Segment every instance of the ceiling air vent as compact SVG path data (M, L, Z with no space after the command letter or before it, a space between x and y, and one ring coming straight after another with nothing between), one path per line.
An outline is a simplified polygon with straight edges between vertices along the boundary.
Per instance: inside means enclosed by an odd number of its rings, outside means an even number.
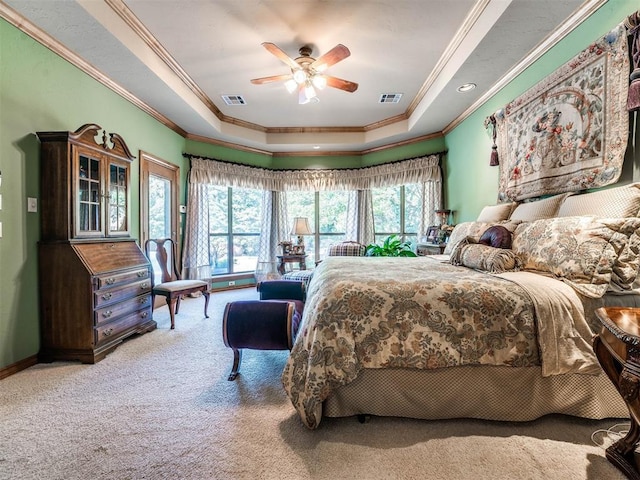
M401 93L389 93L387 94L381 94L380 96L379 103L399 103L400 99L401 99L402 95Z
M240 95L222 95L222 97L224 101L227 105L246 105L246 102L244 98Z

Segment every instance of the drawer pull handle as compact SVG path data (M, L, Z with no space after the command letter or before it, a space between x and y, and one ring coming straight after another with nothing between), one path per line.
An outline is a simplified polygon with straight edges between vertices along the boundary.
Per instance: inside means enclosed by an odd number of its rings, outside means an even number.
M145 282L141 284L140 287L141 289L145 289L149 287L147 286L149 286L147 282Z
M102 295L102 299L106 301L112 298L112 293L104 293L106 294Z
M116 279L112 277L107 279L106 278L105 283L108 285L113 285L115 283Z
M141 316L142 318L146 318L148 316L148 312L144 311L146 312L142 312Z
M104 318L108 318L111 317L113 312L110 310L106 310L108 311L103 312L103 314L102 314Z
M146 304L148 302L149 298L148 296L146 297L144 297L139 300L140 304Z
M111 335L113 332L113 328L109 328L109 329L103 331L103 336L107 337Z
M148 272L146 271L141 271L137 273L137 276L140 278L146 278L148 274Z

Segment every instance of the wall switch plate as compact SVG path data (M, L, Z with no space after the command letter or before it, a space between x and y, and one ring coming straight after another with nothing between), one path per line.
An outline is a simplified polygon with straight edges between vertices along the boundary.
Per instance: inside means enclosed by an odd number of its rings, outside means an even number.
M30 212L37 212L37 198L29 197L28 198L27 211Z
M3 235L2 230L2 223L0 220L0 237L1 239Z

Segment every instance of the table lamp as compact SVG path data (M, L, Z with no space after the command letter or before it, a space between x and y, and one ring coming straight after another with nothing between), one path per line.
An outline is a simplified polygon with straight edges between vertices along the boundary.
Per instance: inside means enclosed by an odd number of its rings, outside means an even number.
M311 235L312 233L309 226L308 219L305 217L294 217L293 222L293 226L290 235L297 235L297 245L300 247L301 253L304 253L304 235Z

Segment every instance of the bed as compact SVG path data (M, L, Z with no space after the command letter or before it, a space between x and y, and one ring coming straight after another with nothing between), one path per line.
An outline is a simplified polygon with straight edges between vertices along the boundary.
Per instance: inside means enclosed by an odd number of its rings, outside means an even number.
M325 259L316 270L310 283L303 321L282 375L283 386L305 426L317 429L323 416L380 415L430 419L463 418L515 421L528 421L553 412L587 418L629 417L627 407L601 369L592 350L592 338L598 327L593 311L603 305L638 306L640 295L637 281L640 221L638 217L638 186L625 187L632 188L634 217L614 209L615 217L584 215L581 209L564 209L566 215L558 216L567 194L553 200L558 204L541 218L515 218L526 214L509 210L508 217L456 226L446 256L409 258L334 257ZM508 226L513 235L511 249L477 243L484 232L493 226Z

